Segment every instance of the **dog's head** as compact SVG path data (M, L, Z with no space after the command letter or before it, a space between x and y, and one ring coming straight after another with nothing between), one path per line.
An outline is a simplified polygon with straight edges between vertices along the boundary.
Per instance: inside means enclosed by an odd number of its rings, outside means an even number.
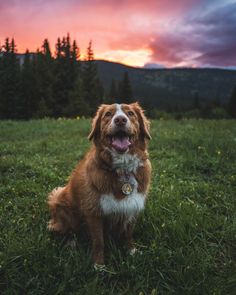
M149 131L149 122L145 116L143 110L138 103L134 103L130 104L118 104L106 105L104 104L100 106L93 120L91 133L88 135L89 140L94 140L95 145L99 145L107 147L114 150L119 153L124 153L133 147L138 144L140 147L140 143L145 143L147 139L151 139Z

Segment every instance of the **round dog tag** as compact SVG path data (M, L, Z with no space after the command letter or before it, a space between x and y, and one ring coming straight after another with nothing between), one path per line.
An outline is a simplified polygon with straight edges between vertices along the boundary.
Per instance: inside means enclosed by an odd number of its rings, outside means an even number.
M122 189L123 194L128 195L130 195L132 193L133 189L130 183L125 183L123 184L121 189Z

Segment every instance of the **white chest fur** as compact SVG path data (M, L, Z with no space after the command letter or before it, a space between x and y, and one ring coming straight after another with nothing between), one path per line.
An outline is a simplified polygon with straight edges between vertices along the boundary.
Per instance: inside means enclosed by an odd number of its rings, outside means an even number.
M145 200L145 196L142 194L136 192L134 192L130 195L120 200L115 198L112 194L104 195L101 196L100 203L101 208L104 215L112 215L114 218L123 217L131 221L134 217L138 215L138 213L144 209Z

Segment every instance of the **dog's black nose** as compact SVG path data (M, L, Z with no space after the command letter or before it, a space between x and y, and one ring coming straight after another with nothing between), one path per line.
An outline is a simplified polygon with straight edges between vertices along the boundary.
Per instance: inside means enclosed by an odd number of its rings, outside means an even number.
M114 121L117 126L124 126L127 122L127 118L121 115L119 116L117 116Z

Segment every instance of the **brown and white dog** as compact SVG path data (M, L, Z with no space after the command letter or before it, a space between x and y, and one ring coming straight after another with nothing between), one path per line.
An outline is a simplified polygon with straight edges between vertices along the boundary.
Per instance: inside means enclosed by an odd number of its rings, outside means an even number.
M82 220L86 225L92 241L92 250L93 260L96 265L104 265L104 227L108 225L125 236L131 254L135 252L132 235L135 223L138 215L144 208L149 188L151 175L151 165L148 158L147 145L147 140L151 139L149 131L149 123L138 103L132 104L123 104L101 105L98 110L92 124L92 130L88 137L93 143L89 151L79 163L72 174L69 181L65 187L60 187L55 189L49 194L48 203L51 214L51 219L48 226L49 230L65 233L71 231L76 231Z

